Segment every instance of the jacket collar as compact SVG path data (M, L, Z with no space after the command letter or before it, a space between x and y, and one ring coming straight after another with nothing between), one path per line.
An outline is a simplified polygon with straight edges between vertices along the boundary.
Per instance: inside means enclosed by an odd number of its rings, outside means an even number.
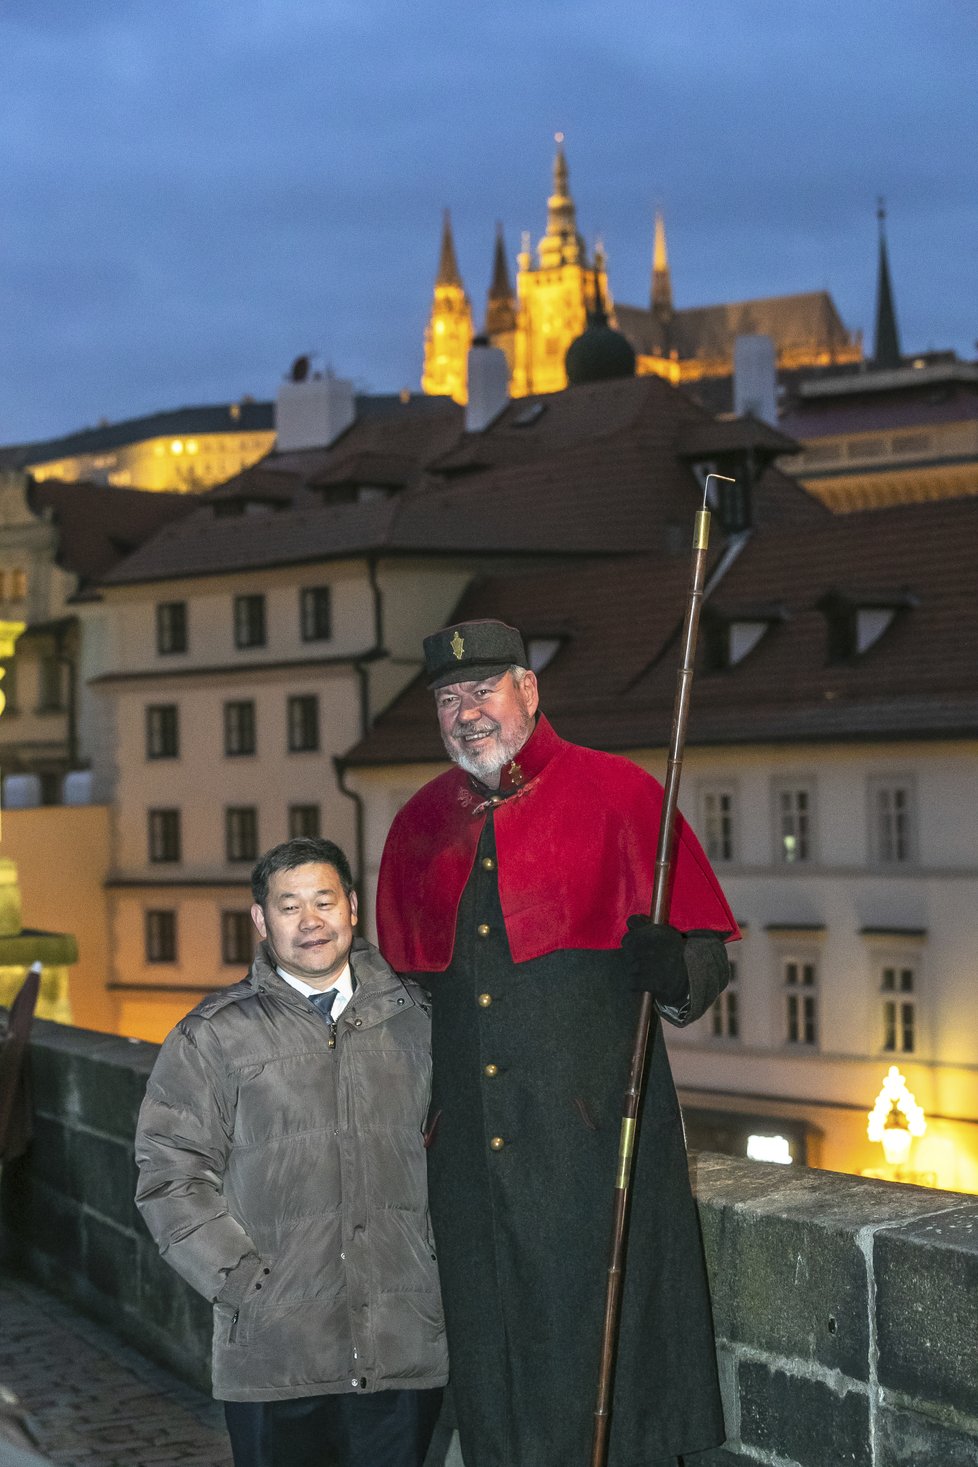
M566 742L558 736L546 716L540 713L530 736L511 762L502 769L498 788L490 788L484 785L473 776L469 776L469 784L484 798L505 797L519 790L538 776Z

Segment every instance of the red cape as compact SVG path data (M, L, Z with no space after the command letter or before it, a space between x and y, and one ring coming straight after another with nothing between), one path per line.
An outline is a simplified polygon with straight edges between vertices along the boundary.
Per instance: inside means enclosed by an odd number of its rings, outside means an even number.
M532 735L517 756L519 789L494 808L499 893L513 961L523 962L560 949L612 949L619 946L629 914L650 911L662 792L659 783L629 760L564 742L542 714ZM385 847L378 883L377 922L380 950L399 972L445 971L451 961L459 902L472 868L486 817L486 802L463 771L455 767L424 786L395 817ZM680 930L712 929L737 938L738 927L698 840L678 815L668 921Z

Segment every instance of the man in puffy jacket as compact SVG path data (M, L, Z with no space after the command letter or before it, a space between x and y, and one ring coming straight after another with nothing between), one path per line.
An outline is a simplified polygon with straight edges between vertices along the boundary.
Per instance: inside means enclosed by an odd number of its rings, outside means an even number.
M207 996L166 1038L150 1078L137 1129L137 1204L165 1259L214 1306L213 1389L224 1406L236 1467L422 1467L448 1370L440 1298L428 1217L422 1130L429 1092L429 1009L423 989L396 976L375 948L354 935L358 905L346 856L332 841L298 837L267 852L252 871L253 919L262 940L247 979Z

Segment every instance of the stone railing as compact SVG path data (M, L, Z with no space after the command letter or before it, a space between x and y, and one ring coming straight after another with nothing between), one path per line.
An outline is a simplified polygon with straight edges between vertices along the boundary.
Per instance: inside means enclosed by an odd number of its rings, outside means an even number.
M978 1199L818 1171L766 1165L702 1152L690 1160L711 1277L729 1440L727 1448L697 1457L697 1467L842 1467L974 1467L978 1454ZM199 1386L208 1383L209 1310L161 1260L135 1211L132 1142L135 1118L156 1046L39 1022L31 1044L37 1134L31 1154L7 1168L3 1180L3 1240L7 1259L111 1326L129 1342Z

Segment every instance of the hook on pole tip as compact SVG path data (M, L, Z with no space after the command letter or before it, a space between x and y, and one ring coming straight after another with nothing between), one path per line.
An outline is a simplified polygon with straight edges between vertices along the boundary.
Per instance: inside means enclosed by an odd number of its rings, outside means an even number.
M706 509L709 489L709 483L711 479L717 479L726 482L732 483L736 482L735 478L711 472L707 474L704 483L703 508Z

